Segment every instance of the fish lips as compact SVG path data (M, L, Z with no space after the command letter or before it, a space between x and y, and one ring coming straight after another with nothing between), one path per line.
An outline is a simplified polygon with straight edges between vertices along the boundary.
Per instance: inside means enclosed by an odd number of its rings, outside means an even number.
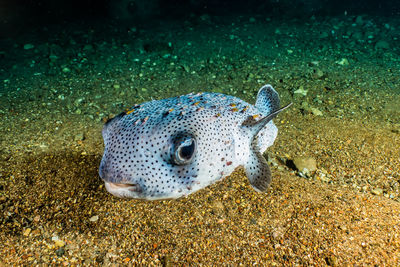
M109 171L104 161L103 160L99 169L99 175L105 183L106 190L113 195L118 197L127 198L139 198L143 190L142 190L141 186L135 183L130 182L130 180L125 177L120 173L113 171Z
M116 183L105 181L105 186L107 191L113 195L117 197L124 198L140 198L142 191L139 185L135 184L123 183Z

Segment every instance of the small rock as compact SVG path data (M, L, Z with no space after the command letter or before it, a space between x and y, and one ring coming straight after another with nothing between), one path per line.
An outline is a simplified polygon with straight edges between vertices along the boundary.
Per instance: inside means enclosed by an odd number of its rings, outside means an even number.
M23 233L24 236L29 236L31 232L31 228L26 228Z
M349 65L349 61L345 58L340 59L342 60L336 61L336 63L340 65L345 66Z
M300 85L299 89L295 90L294 93L295 94L299 94L305 96L306 96L308 92L309 91L303 88L305 87L301 86Z
M322 70L318 69L316 69L315 71L314 69L314 74L313 76L318 79L320 79L324 77L324 72Z
M372 194L377 195L382 195L383 193L383 189L379 188L374 188L376 189L372 189L371 192Z
M64 247L65 246L65 242L64 241L59 239L60 240L55 240L55 246L58 247Z
M312 107L310 107L310 110L313 115L318 116L322 116L323 114L319 109Z
M279 166L278 161L275 157L267 155L267 161L270 165L274 166L278 166L278 164Z
M224 207L225 209L223 202L219 201L220 200L216 200L212 203L213 209L213 210L216 214L220 214L224 212Z
M323 182L327 183L331 181L330 180L327 176L323 175L322 175L318 177L320 178L319 179Z
M311 173L316 171L317 169L317 164L315 159L311 157L307 157L299 156L301 157L296 157L293 159L293 163L297 170L303 174L307 176L309 176Z
M79 106L84 102L85 98L81 97L83 98L79 98L74 101L74 105L77 106Z
M71 71L68 67L64 67L63 69L62 67L62 72L65 73L69 73Z
M181 66L184 71L188 73L190 72L190 69L188 65L184 64Z
M94 215L96 216L92 216L89 220L89 221L94 222L98 221L99 217L98 215Z
M327 265L330 266L338 266L338 262L336 257L333 255L331 255L325 258L325 260Z
M52 54L49 55L49 59L52 63L53 62L57 61L58 57L56 56L58 55Z
M323 114L320 110L316 108L311 106L305 101L304 100L301 104L301 109L300 109L303 114L310 114L310 113L314 115L315 116L322 116Z
M34 48L35 46L32 44L25 44L24 46L24 50L29 50Z

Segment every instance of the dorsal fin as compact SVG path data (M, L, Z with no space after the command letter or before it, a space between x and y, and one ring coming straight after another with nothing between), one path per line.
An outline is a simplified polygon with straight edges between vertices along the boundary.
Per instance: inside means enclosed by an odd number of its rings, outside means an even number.
M259 89L255 105L258 110L265 116L269 114L274 111L278 110L280 107L280 101L279 96L275 89L269 84L265 85Z

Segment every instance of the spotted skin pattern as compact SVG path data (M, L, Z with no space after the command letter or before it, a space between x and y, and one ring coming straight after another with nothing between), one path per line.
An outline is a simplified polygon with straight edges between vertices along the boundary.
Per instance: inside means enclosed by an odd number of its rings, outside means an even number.
M115 196L150 200L176 198L188 195L199 190L230 174L237 167L243 165L252 186L258 191L265 192L271 181L271 173L267 163L262 154L274 141L277 135L277 129L271 120L283 109L279 109L279 95L270 85L265 85L259 90L255 107L238 98L218 93L206 93L192 94L144 103L135 106L107 122L102 131L105 147L98 174L105 182L106 189Z

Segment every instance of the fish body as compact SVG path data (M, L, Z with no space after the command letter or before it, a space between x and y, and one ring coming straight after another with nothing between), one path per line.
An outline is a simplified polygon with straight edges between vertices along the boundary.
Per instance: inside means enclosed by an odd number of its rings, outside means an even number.
M235 168L243 165L251 184L256 191L265 191L271 181L271 173L268 165L262 154L274 142L278 130L271 120L281 111L278 93L269 85L265 85L259 90L255 106L236 97L218 93L205 93L191 94L160 100L151 101L137 105L108 121L104 126L102 131L105 147L98 174L105 182L106 189L115 196L150 200L176 198L188 195L199 190L232 173Z

